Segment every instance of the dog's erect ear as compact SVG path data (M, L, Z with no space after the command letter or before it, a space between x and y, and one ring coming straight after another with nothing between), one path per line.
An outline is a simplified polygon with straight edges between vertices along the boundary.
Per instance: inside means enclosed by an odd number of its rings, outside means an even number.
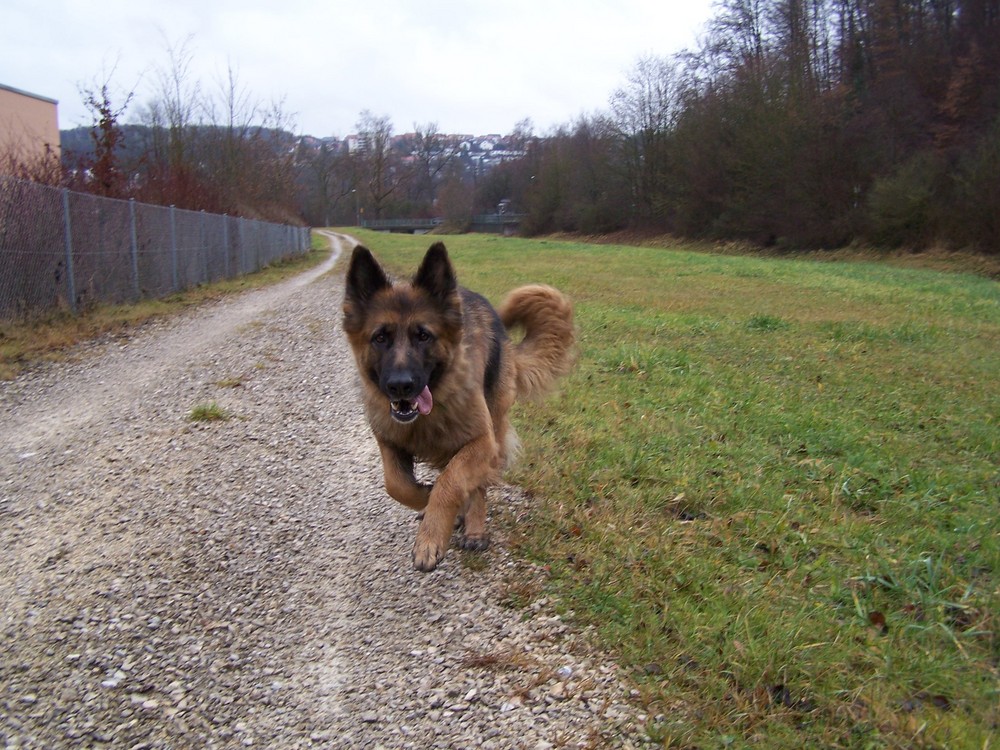
M375 259L371 252L366 247L359 245L354 248L347 276L346 291L347 301L365 306L377 292L392 285L385 272Z
M435 299L447 305L451 303L457 294L457 284L456 277L444 244L439 242L429 247L413 281L414 286L424 289Z

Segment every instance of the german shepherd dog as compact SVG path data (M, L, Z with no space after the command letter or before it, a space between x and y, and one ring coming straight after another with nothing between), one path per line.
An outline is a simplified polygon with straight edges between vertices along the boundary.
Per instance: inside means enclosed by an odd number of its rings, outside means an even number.
M444 244L438 242L430 247L411 282L393 282L366 247L355 247L346 279L343 326L359 367L365 413L381 453L386 492L401 504L423 513L412 554L415 569L426 572L434 569L446 554L457 518L465 519L461 548L482 551L489 545L486 530L486 494L516 450L517 440L507 416L516 398L539 397L572 368L575 349L572 303L556 289L542 285L523 286L511 292L496 311L485 298L459 286ZM414 473L414 461L422 461L441 471L433 486L417 482ZM523 328L523 338L515 345L508 336L508 329Z

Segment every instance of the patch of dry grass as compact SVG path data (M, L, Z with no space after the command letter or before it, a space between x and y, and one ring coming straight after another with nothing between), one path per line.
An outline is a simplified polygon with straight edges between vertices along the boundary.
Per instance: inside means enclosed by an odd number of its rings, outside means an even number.
M137 327L185 308L225 296L268 285L317 265L329 255L328 241L318 235L314 235L312 251L303 257L270 266L255 273L240 278L197 287L162 299L142 301L132 305L99 306L79 315L57 312L22 322L0 322L0 379L9 380L33 363L57 360L67 356L78 343L103 337L126 336Z

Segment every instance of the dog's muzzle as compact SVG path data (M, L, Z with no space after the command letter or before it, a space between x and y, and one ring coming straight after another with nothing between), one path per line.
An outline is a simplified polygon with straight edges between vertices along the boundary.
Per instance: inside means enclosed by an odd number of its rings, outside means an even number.
M425 387L421 393L414 400L404 399L390 401L390 413L393 419L404 424L412 422L419 416L430 414L433 407L433 398L428 387Z

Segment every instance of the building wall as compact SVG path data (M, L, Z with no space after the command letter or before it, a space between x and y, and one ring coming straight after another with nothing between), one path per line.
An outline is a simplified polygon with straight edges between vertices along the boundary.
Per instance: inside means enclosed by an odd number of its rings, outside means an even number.
M60 147L57 110L57 101L0 84L0 165L8 163L11 157L17 162L28 163L44 156L48 150L58 155Z

